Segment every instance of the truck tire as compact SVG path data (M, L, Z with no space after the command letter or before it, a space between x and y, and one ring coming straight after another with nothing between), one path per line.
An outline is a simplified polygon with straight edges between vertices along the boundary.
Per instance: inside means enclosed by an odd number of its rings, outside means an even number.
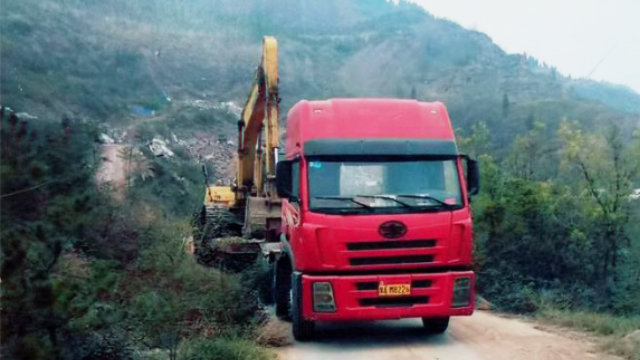
M301 342L312 340L315 326L314 322L310 321L304 319L302 313L302 296L300 276L292 273L291 278L291 306L290 304L291 311L292 331L294 339Z
M275 274L274 276L275 268L275 263L271 262L271 264L266 257L259 256L257 260L257 268L261 271L266 268L266 273L259 283L258 285L258 289L260 300L266 305L274 305L274 286Z
M429 333L434 334L439 334L443 333L447 330L449 322L450 317L434 318L429 318L423 317L422 320L424 329Z
M275 264L274 277L274 295L276 315L283 320L290 320L291 308L290 310L291 298L291 271L288 264L279 263Z

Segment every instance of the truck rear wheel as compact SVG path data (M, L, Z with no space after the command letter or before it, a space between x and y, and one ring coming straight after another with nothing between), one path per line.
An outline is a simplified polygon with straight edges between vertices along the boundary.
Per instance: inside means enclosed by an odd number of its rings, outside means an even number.
M314 322L303 319L302 296L300 277L293 274L291 276L291 306L290 304L291 312L292 330L293 336L296 340L301 342L310 340L313 336L315 326Z
M275 264L274 275L274 295L276 315L282 319L289 320L291 311L290 307L291 303L291 270L289 269L290 265L280 262Z
M434 318L429 318L423 317L422 320L424 329L429 333L436 334L444 333L447 330L449 322L450 317Z

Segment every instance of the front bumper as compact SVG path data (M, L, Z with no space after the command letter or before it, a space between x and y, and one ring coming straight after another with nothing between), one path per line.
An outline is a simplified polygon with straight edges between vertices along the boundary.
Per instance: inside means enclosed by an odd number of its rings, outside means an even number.
M422 273L383 275L301 275L303 317L308 320L319 321L374 320L427 317L438 317L471 315L474 310L475 288L475 274L471 271L451 271L438 273ZM318 281L331 282L336 305L336 311L331 313L313 312L312 283ZM458 277L468 277L471 281L470 297L468 306L455 308L451 306L454 282ZM411 294L406 296L392 297L379 297L377 285L381 282L388 283L411 283Z

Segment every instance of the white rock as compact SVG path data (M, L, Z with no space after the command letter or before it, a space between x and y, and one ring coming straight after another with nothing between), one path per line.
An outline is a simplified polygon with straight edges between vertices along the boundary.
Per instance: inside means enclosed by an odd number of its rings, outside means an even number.
M173 151L168 148L165 141L161 139L157 138L154 138L149 146L149 148L155 156L160 157L160 156L173 157L174 155Z
M20 112L15 114L19 119L34 120L39 118L26 112ZM8 107L7 109L9 109Z
M101 143L106 144L114 144L115 142L113 138L104 133L103 133L99 135L99 139Z

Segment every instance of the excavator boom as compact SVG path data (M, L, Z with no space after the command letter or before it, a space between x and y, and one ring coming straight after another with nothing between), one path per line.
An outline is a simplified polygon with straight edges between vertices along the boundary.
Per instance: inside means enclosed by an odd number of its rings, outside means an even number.
M208 228L220 228L211 224L219 219L236 219L228 222L242 225L242 234L246 237L267 238L268 241L280 226L280 201L275 190L275 180L277 153L280 143L279 123L278 68L278 47L276 39L266 35L263 40L263 49L261 59L255 72L254 79L238 123L237 173L234 186L208 186L208 180L200 223L202 228L201 243L207 242Z
M265 196L274 196L272 182L275 175L276 152L280 145L278 117L278 71L277 42L275 38L266 35L263 42L263 53L248 97L244 106L239 124L238 164L236 201L243 199L246 195ZM261 138L263 127L265 131L264 146Z

